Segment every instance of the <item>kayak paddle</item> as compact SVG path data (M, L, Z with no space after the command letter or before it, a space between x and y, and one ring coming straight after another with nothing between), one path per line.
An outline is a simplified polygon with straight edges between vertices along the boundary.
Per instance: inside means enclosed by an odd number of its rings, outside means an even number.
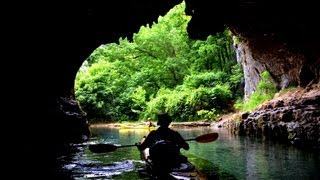
M120 146L112 144L90 144L89 146L89 150L92 152L97 153L101 153L112 152L119 148L130 147L136 146L136 144L128 145L122 145ZM201 143L205 143L212 142L218 139L219 135L218 133L207 133L209 134L205 134L198 136L199 137L189 139L185 139L185 141L191 141L195 140L197 142Z
M212 141L218 140L216 139L220 136L219 135L218 133L211 133L207 134L204 134L199 136L195 138L187 139L184 140L186 141L190 141L195 140L196 142L203 143L214 142Z

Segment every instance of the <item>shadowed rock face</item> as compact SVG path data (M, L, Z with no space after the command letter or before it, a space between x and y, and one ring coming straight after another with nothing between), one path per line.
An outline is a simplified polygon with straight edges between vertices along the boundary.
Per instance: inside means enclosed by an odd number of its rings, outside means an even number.
M291 93L288 93L284 99L279 97L260 106L257 110L250 113L243 114L241 121L238 125L231 120L231 130L243 135L257 137L282 141L286 143L290 143L303 148L307 148L319 150L320 146L319 138L320 136L320 127L319 123L320 119L320 108L319 104L320 100L320 84L311 87L296 90Z
M189 36L193 38L199 38L204 39L210 34L221 30L225 27L229 27L233 33L240 38L240 43L237 47L244 69L250 76L245 76L246 88L246 96L250 96L250 94L258 83L259 79L254 77L259 77L259 73L267 69L280 89L292 85L300 85L304 86L308 84L313 80L319 83L320 75L320 45L319 43L320 37L316 35L320 28L315 25L319 16L316 12L316 4L313 2L301 2L299 1L281 2L274 0L236 0L216 1L210 4L194 0L186 0L187 8L186 12L193 16L188 28Z
M189 28L189 34L191 37L204 38L216 31L223 29L225 25L232 28L237 33L247 38L259 38L268 36L272 36L289 44L293 47L298 47L309 46L310 42L314 45L320 37L315 37L313 33L318 32L319 29L315 23L319 16L316 10L316 6L315 2L309 1L302 2L300 1L280 2L276 0L234 0L216 1L209 4L209 3L200 2L195 0L186 0L187 9L186 13L193 16ZM211 30L208 24L212 25Z
M234 0L218 1L211 5L195 0L186 0L187 8L186 12L193 16L189 25L188 30L190 37L203 39L214 32L223 29L226 25L240 40L236 47L238 61L243 65L245 84L245 97L248 98L255 89L260 79L260 73L266 70L270 72L272 79L279 89L285 88L291 85L299 85L303 87L315 83L319 84L320 76L320 37L316 35L320 28L316 26L319 16L316 12L316 4L313 2L290 1L290 3L281 1L271 0ZM287 101L291 103L280 103L255 111L248 113L241 121L239 126L231 119L232 129L236 129L239 134L275 139L305 147L309 147L319 149L319 95L316 93L309 97L300 97L294 94ZM213 25L207 29L208 24Z
M16 67L18 63L21 68L15 72L19 79L12 79L12 87L17 91L12 91L12 97L16 99L14 107L17 112L14 117L18 117L17 123L21 124L20 129L25 140L19 144L19 152L23 157L28 156L25 162L42 163L42 168L51 169L61 145L86 132L86 120L80 109L74 107L73 94L74 79L78 70L82 63L99 45L116 41L119 37L130 36L142 25L156 21L159 15L163 15L175 5L181 2L177 0L136 0L110 1L95 1L79 2L72 4L57 3L46 4L42 3L13 5L10 14L15 17L11 20L16 26L11 41L15 44L9 60L14 63L12 67ZM273 0L227 0L215 1L208 4L203 1L193 0L186 0L187 6L186 12L193 16L188 28L188 32L192 38L205 38L208 34L213 34L224 29L226 25L236 34L241 37L255 59L262 64L269 63L265 67L273 72L279 72L273 68L273 64L284 63L280 57L275 62L271 57L279 57L277 51L275 44L285 47L287 51L293 55L302 55L304 60L300 63L305 64L301 74L293 74L299 78L294 80L301 84L307 84L302 77L309 77L308 73L312 70L310 74L319 80L319 40L318 13L314 2L303 1L286 3ZM273 73L275 79L281 84L281 74ZM45 140L35 142L33 138L37 138L41 135ZM21 91L21 82L27 83ZM269 52L269 57L261 56ZM68 120L76 123L64 123ZM73 137L68 137L71 131ZM17 52L15 48L20 48Z
M12 67L20 67L19 71L15 68L14 72L18 79L12 79L16 91L10 92L16 100L12 100L15 104L14 108L15 114L10 114L10 117L15 117L15 123L19 124L17 131L22 140L13 148L18 151L15 155L27 171L24 177L30 176L34 178L43 174L56 175L57 157L68 153L65 142L78 142L84 140L88 134L88 125L84 114L75 102L73 89L75 76L80 66L93 50L102 44L109 43L116 41L121 37L129 37L143 25L156 21L159 15L164 15L175 5L182 1L173 0L165 1L161 0L95 1L79 2L72 4L57 2L51 3L21 4L13 6L9 15L14 14L12 24L16 25L11 41L15 44L12 48L11 58L6 61L13 62ZM37 169L36 173L33 168Z

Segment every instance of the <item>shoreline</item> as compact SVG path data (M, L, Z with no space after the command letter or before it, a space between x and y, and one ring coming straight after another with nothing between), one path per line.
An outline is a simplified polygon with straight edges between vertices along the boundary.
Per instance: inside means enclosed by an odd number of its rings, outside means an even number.
M169 125L172 127L207 127L211 126L220 122L212 122L212 123L204 121L197 121L193 122L173 122ZM92 123L94 124L90 124L90 127L113 128L120 128L122 124L123 125L128 125L137 126L142 124L140 123Z

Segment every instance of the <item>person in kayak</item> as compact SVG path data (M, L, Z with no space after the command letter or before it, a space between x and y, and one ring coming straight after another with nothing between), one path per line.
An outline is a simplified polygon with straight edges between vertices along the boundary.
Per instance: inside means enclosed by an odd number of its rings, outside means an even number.
M140 151L146 150L144 149L149 148L150 159L154 162L153 163L163 167L165 166L170 167L178 166L181 162L186 161L186 157L180 154L180 149L182 148L189 151L189 145L178 132L169 128L169 126L172 121L169 115L165 113L158 114L158 120L157 125L160 127L155 130L152 130L144 140L142 143L135 143Z
M147 118L146 125L149 127L154 127L157 126L153 123L151 118Z

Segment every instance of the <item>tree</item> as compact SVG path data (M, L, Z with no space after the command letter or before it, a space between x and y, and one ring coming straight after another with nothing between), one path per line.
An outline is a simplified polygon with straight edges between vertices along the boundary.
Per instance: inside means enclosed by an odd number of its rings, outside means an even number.
M98 118L107 121L140 120L153 115L159 111L166 111L176 120L192 120L206 116L215 117L216 113L223 112L227 102L235 96L231 89L240 81L237 77L239 72L232 69L236 62L232 57L232 50L229 46L231 35L224 32L214 36L210 36L204 41L198 40L194 41L189 39L186 29L191 17L185 14L185 3L183 2L170 10L164 17L159 17L157 23L155 22L151 25L142 26L138 32L134 34L132 42L125 38L120 38L118 43L114 43L102 45L94 51L80 69L75 82L76 96L83 110L92 118Z

